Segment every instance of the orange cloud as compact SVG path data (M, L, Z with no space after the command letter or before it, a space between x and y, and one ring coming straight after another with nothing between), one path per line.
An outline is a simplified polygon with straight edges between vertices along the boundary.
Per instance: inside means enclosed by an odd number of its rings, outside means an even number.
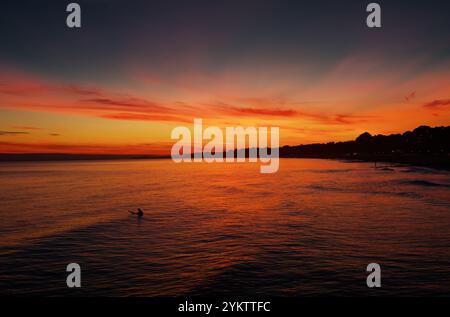
M15 73L10 72L0 74L0 97L3 93L2 101L0 107L4 108L61 113L71 113L111 119L136 120L148 120L177 121L175 122L186 121L174 116L169 116L165 117L166 114L172 114L176 113L180 106L170 107L164 104L138 97L120 93L108 91L104 89L96 87L92 87L70 84L57 84L42 80L33 76L29 76L22 73ZM94 98L80 99L80 97L90 96ZM127 115L123 114L127 111Z
M96 109L121 110L130 110L148 112L171 112L174 110L167 107L157 103L133 97L132 98L122 99L101 98L89 99L81 100L81 102L85 102L89 104L93 103L96 104Z
M365 122L371 119L375 118L375 116L367 116L347 114L326 114L319 112L306 111L300 110L276 108L253 108L239 107L223 103L216 105L208 104L222 115L237 116L252 116L250 117L259 116L282 117L302 119L301 118L324 124L351 124Z
M229 115L233 116L238 115L247 115L251 116L258 115L264 116L283 117L290 117L298 115L297 111L291 109L265 108L242 108L230 105L224 104L220 104L213 107L223 115Z
M10 95L0 106L6 108L63 113L72 113L116 120L157 121L180 123L192 122L193 118L198 117L215 119L219 118L244 116L256 119L260 117L284 119L301 118L323 124L352 124L368 120L372 117L349 114L336 114L301 110L307 103L280 98L227 98L238 101L239 105L222 101L210 103L199 103L195 105L190 103L175 101L163 103L132 95L108 91L102 88L70 84L57 84L42 80L35 77L12 73L0 76L0 93ZM94 98L80 98L80 96L90 96Z
M192 123L192 119L188 119L180 117L167 115L150 114L138 113L115 113L113 114L108 114L100 115L101 118L111 119L118 120L125 120L148 121L163 121L185 123Z

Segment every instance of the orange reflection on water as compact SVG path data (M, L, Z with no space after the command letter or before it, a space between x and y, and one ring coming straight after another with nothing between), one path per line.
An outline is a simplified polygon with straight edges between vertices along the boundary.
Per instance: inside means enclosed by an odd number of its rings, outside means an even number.
M331 160L281 159L279 172L274 174L259 174L259 164L244 163L226 164L189 163L176 164L169 160L90 162L28 163L4 164L0 165L2 211L0 229L1 249L13 267L0 265L0 273L9 272L5 282L13 293L55 292L30 275L43 268L49 271L56 270L70 259L77 259L88 267L86 286L81 294L126 295L247 294L281 295L349 294L367 292L365 285L365 266L371 262L379 262L385 268L386 286L381 292L397 294L445 292L449 290L450 252L446 242L450 239L449 189L448 172L406 167L375 169L369 163L347 163ZM146 212L140 221L126 211L138 207ZM14 276L29 274L30 278L17 281ZM13 210L21 210L13 217L6 216Z

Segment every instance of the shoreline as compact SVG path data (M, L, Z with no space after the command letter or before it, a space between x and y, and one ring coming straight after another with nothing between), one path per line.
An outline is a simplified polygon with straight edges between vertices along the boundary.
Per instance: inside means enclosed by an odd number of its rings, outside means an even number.
M358 162L375 163L387 164L385 163L407 166L425 167L432 168L437 170L441 170L450 171L450 158L441 156L431 156L429 157L417 155L411 155L397 156L395 157L387 155L359 155L327 156L285 156L281 155L280 158L302 158L321 159L325 159L340 160L346 162Z
M136 154L123 155L107 154L74 154L52 153L20 153L14 154L4 153L0 153L0 162L44 162L67 161L83 161L116 160L131 160L154 159L166 159L171 157L169 156L160 156L156 155Z
M346 162L388 163L409 166L426 167L441 170L450 171L450 159L443 156L434 156L406 155L393 157L388 155L303 155L280 155L280 158L315 159L323 159L340 160ZM49 153L17 154L5 154L0 153L0 162L8 163L15 162L50 162L93 161L135 160L143 160L170 159L170 156L146 155L122 155L100 154L65 154L57 153L53 154Z

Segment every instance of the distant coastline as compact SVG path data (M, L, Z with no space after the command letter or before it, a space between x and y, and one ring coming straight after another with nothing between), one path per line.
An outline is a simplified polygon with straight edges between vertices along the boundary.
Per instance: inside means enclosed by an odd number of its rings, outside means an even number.
M367 132L363 133L353 141L335 142L279 147L280 158L305 158L336 159L354 161L377 162L423 166L441 169L450 170L450 126L444 127L436 127L420 126L412 131L408 131L402 134L378 135L373 136ZM0 162L52 161L111 160L161 159L169 159L170 155L130 154L125 155L103 154L74 154L52 153L0 153ZM250 151L246 148L246 157Z
M370 133L366 132L357 137L354 141L336 142L331 142L323 144L314 144L294 146L285 146L280 149L280 157L307 158L317 158L340 159L354 161L379 162L424 166L440 169L450 170L450 126L444 127L435 127L421 126L411 131L407 131L402 134L382 135L378 135L372 136Z
M146 155L134 154L136 155L125 155L103 154L76 154L54 153L16 153L18 154L10 153L0 153L0 162L15 162L38 161L67 161L100 160L126 160L149 159L161 159L170 158L170 156Z

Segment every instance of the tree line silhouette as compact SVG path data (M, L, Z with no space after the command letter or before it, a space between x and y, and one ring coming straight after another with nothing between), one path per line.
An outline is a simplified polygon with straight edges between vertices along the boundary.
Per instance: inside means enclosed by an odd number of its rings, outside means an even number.
M338 158L373 161L381 161L401 163L406 163L450 169L450 126L444 127L438 127L420 126L412 131L408 131L401 134L381 135L372 135L367 132L362 134L352 141L338 142L292 146L283 146L280 150L280 157L317 158Z

